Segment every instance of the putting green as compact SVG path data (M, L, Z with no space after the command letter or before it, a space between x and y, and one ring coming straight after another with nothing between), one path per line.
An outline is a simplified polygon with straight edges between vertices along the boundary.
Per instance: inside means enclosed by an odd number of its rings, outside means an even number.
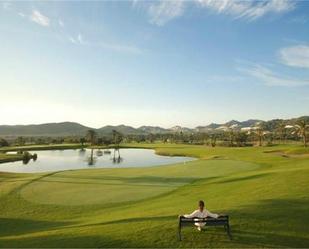
M24 187L20 190L22 197L30 202L45 204L68 205L88 205L92 204L109 205L117 203L131 202L153 197L172 191L182 186L203 178L214 178L225 175L257 168L258 166L252 163L227 160L201 160L179 165L154 167L149 169L130 169L108 170L86 170L70 172L65 171L52 174L49 173L40 177Z

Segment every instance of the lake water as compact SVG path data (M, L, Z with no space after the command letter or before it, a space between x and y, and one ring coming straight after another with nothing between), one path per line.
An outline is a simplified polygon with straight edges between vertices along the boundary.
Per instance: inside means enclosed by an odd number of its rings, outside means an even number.
M27 173L44 172L79 169L100 168L117 168L140 167L146 167L179 163L183 163L194 160L194 158L188 157L176 157L155 155L154 150L144 149L121 149L118 151L113 149L107 150L101 150L93 149L95 150L86 149L82 150L79 149L75 150L59 150L37 151L31 151L32 154L37 153L38 157L36 161L32 160L25 164L21 161L5 163L0 164L0 171L10 172Z

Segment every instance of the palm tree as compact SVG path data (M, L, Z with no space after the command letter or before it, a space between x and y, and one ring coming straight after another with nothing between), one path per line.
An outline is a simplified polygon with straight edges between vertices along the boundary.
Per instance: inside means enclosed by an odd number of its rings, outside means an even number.
M85 144L86 140L83 136L81 139L80 137L80 142L82 146L83 148L84 146L84 142Z
M16 143L20 146L25 145L25 139L21 136L16 139Z
M86 136L87 140L89 141L91 145L94 145L95 144L96 136L96 132L93 130L88 130Z
M8 141L2 138L0 138L0 147L2 147L9 146L9 145Z
M119 132L115 130L113 130L113 141L116 148L119 148L119 144L122 142L123 138L122 134Z
M281 144L284 140L286 136L286 126L283 121L282 121L278 123L276 129L278 131L280 138L280 142Z
M257 135L259 143L259 146L262 146L262 143L264 136L265 133L262 126L260 124L255 130L255 134Z
M234 128L229 128L228 131L229 145L232 147L234 143L235 133L233 129Z
M309 126L309 124L305 121L307 120L302 119L300 120L298 120L296 125L295 126L294 125L296 134L303 138L303 143L304 147L307 147L307 133Z
M238 147L243 146L245 146L247 142L248 136L248 134L244 132L238 131L235 134L235 141Z
M217 138L215 134L213 134L211 135L211 139L210 143L212 147L215 147L216 146Z

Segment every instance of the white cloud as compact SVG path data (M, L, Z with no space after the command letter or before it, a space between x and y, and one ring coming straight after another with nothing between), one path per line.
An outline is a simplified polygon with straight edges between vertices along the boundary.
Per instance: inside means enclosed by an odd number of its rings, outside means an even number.
M79 33L76 37L69 35L68 38L71 43L75 44L84 45L82 44L87 44L87 42L85 42L81 33Z
M64 27L64 22L60 19L59 18L58 23L60 27Z
M309 68L309 46L303 45L296 45L298 46L294 46L283 48L279 51L280 60L283 64L294 67L307 68Z
M166 1L162 0L149 6L148 13L150 17L150 22L159 26L163 25L169 21L179 16L183 15L185 7L185 2L181 0L177 1Z
M84 42L82 35L79 33L77 37L78 42L81 44L85 43Z
M23 18L27 17L26 16L24 13L20 12L19 11L18 15Z
M101 42L96 44L97 46L102 48L105 49L111 50L116 52L120 52L132 54L142 54L142 50L139 48L134 46L121 44L113 44Z
M294 78L282 75L273 71L268 68L265 67L258 64L251 64L250 66L237 68L239 69L238 70L247 74L255 78L262 83L268 86L279 86L292 87L309 85L309 80L297 78Z
M230 15L236 18L243 18L247 19L252 20L259 18L267 14L282 13L292 10L295 6L295 3L290 0L268 0L254 1L232 0L197 0L202 7L208 8L216 12Z
M11 7L11 3L9 2L4 2L3 1L2 6L4 10L9 10Z
M139 48L134 46L122 44L113 43L99 42L94 42L86 40L80 32L76 37L74 37L70 35L68 37L69 41L74 44L79 45L91 46L108 50L118 52L133 54L141 54L142 52L143 51Z
M254 20L262 17L268 14L277 14L287 12L292 10L295 8L296 2L291 0L260 0L256 1L234 0L196 0L190 1L178 0L162 0L154 2L140 1L134 0L132 3L132 7L136 9L138 5L142 8L146 9L150 19L150 23L162 26L172 19L182 16L190 5L194 5L196 7L212 11L218 14L225 14L237 19L241 19Z
M68 36L69 41L74 44L77 44L78 43L76 39L71 36Z
M140 1L138 0L132 0L132 7L134 7L138 6Z
M33 10L31 16L30 15L30 20L42 26L47 27L50 25L50 19L46 16L41 13L37 10Z

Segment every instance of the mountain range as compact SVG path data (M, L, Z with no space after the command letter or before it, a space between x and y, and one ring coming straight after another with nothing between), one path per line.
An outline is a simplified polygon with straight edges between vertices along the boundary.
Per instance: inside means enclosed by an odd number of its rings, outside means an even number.
M294 118L292 119L275 119L268 121L264 121L256 119L251 119L244 121L231 120L231 121L221 124L214 123L204 126L198 126L194 128L191 128L176 126L169 128L164 128L157 126L143 126L136 128L125 125L120 125L114 126L108 125L97 129L89 127L73 122L52 123L24 125L0 125L0 136L81 136L85 135L88 130L91 129L95 130L100 135L106 135L111 134L113 130L115 130L126 135L151 134L166 133L185 132L183 133L192 132L210 132L216 130L226 130L231 128L236 129L244 129L255 126L262 122L267 126L264 127L269 127L273 130L278 122L283 122L286 124L294 124L299 118ZM309 121L309 116L302 117Z

